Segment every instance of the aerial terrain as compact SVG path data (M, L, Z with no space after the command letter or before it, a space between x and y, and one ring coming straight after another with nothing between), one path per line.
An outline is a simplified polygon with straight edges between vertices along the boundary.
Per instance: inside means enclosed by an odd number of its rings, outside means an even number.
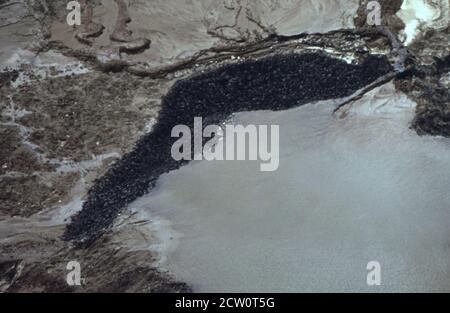
M81 25L68 24L67 0L0 0L0 292L293 292L450 291L450 39L450 0L380 0L380 25L369 24L368 0L151 0L80 0ZM255 162L176 161L171 157L172 129L176 124L191 125L195 117L203 117L209 124L280 125L279 168L273 172L262 173ZM374 260L382 263L384 284L373 290L366 285L367 263ZM68 262L79 262L84 283L74 286L67 283Z

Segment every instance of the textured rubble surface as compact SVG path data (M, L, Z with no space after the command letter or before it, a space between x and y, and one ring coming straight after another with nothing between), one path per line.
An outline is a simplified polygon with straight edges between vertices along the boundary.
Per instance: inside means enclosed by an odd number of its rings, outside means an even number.
M270 86L261 73L273 73L275 79L290 73L293 83L300 79L295 73L304 52L323 55L323 75L334 75L339 67L348 82L346 88L327 93L327 97L347 95L369 83L379 84L377 78L389 72L385 56L393 64L397 55L391 37L365 25L367 1L305 0L252 1L248 0L201 1L177 0L111 0L80 1L84 13L82 26L72 28L66 24L66 1L4 0L0 2L0 139L0 292L49 291L188 291L186 284L174 282L171 276L154 267L157 255L147 249L155 241L141 226L148 222L122 207L146 190L147 183L168 168L162 166L155 173L150 165L141 173L131 165L136 175L117 181L116 172L131 170L126 164L140 165L139 150L155 148L151 133L162 110L160 130L180 117L174 115L173 106L179 106L183 98L197 100L206 99L187 92L193 87L204 90L211 79L218 87L233 83L233 75L244 69L257 88ZM408 44L407 71L399 77L396 73L384 79L395 79L395 86L417 102L417 114L411 126L420 134L450 136L449 86L450 82L448 0L424 1L431 13L423 17L406 1L381 1L383 21L392 33ZM65 265L72 260L79 260L91 282L77 288L68 287L65 281ZM273 99L312 100L311 95L296 95L288 88L282 92L273 92ZM65 232L69 239L92 238L89 249L78 250L61 238ZM222 111L211 108L217 119L239 108L237 104ZM362 64L372 54L378 55L377 62L366 68ZM86 199L85 209L66 230L66 225L81 209ZM270 64L285 68L284 73L278 73ZM277 62L261 61L266 56ZM322 88L308 85L313 91ZM117 192L112 198L110 187ZM331 78L329 88L336 82ZM111 266L98 267L105 262ZM213 79L218 73L224 77ZM144 248L133 251L137 245Z
M112 221L119 210L140 196L147 192L151 183L163 173L179 167L183 162L175 162L171 156L171 147L175 139L171 137L171 130L176 125L192 125L195 116L202 116L210 119L210 124L217 124L234 112L271 109L280 110L314 101L346 97L390 71L390 66L384 58L371 58L356 66L317 54L305 54L264 58L257 61L225 66L217 70L196 76L190 79L179 81L164 99L158 123L150 134L140 140L133 152L129 153L101 179L91 191L82 211L68 227L66 238L77 242L81 245L90 245Z

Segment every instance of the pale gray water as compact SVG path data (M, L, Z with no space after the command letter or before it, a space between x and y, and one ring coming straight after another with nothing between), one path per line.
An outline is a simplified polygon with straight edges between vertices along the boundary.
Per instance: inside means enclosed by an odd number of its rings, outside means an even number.
M154 192L131 204L134 209L145 209L153 218L171 221L173 230L182 235L176 249L169 253L166 264L176 277L192 285L195 291L218 292L234 292L425 291L450 291L450 141L442 138L419 137L407 126L413 114L412 102L401 95L390 94L392 86L388 85L355 106L348 118L340 119L332 116L334 102L322 102L283 112L258 112L238 114L235 118L236 123L280 124L280 168L274 172L259 172L259 162L222 161L210 162L193 162L181 169L162 176ZM369 288L366 283L366 266L369 261L381 262L382 286Z

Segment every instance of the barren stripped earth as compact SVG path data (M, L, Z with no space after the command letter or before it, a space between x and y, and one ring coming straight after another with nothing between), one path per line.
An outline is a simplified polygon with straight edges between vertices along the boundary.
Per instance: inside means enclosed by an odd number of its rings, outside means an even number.
M344 98L338 118L346 118L346 108L379 86L389 83L418 105L411 126L420 136L450 136L450 55L449 0L421 1L418 8L406 1L381 1L383 27L369 27L366 23L366 0L280 0L274 1L226 0L184 1L174 0L110 0L80 1L82 20L81 26L68 26L66 19L66 1L0 0L0 182L0 292L190 292L190 286L178 281L161 264L164 248L155 230L157 226L145 213L129 209L127 205L147 192L159 175L181 166L154 155L169 144L156 135L177 121L187 121L194 113L218 123L237 110L275 109L280 110L318 100ZM83 278L81 286L71 286L66 282L67 264L71 261L80 262ZM318 87L296 70L296 65L311 77L326 83ZM421 7L430 11L425 17L420 17ZM268 96L266 85L275 87ZM327 94L319 94L323 87Z

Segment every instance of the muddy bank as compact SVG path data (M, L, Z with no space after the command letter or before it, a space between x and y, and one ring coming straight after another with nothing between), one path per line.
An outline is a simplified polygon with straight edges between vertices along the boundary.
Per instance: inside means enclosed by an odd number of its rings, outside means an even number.
M184 163L172 160L170 150L175 139L170 137L173 126L180 124L192 126L194 117L205 117L210 124L217 124L233 112L270 109L279 110L301 105L309 102L344 97L349 95L390 71L390 65L385 58L372 56L359 65L350 65L343 61L320 54L303 54L272 57L228 66L178 82L164 99L158 121L152 133L139 140L134 151L126 155L97 182L90 191L82 211L72 219L65 234L65 239L74 241L80 246L89 246L109 227L121 209L132 201L148 192L153 182L163 173L177 168Z
M197 2L173 0L156 0L151 3L145 0L121 1L98 0L88 2L92 12L90 22L74 30L65 24L60 13L50 26L53 41L60 41L66 46L73 50L87 49L92 52L101 54L106 57L128 62L138 62L151 66L171 65L180 60L189 58L201 51L213 47L260 41L272 35L288 36L303 33L324 33L335 30L353 28L353 16L358 7L358 0L340 1L336 0L294 1L279 0L275 1L263 0L256 2L248 0L237 0L227 1L205 0ZM118 43L115 39L120 38L129 41L131 36L137 42L139 38L151 40L151 47L138 54L124 53L118 56ZM80 34L84 38L87 34L91 34L87 45L79 40Z
M124 215L130 221L116 225L117 229L107 234L88 249L82 250L73 250L64 242L58 239L64 231L64 226L42 227L30 222L20 233L15 233L13 226L15 222L17 228L21 227L19 221L10 221L11 227L11 233L5 235L5 226L1 225L2 242L0 264L0 292L16 293L43 292L57 293L64 292L72 293L81 292L141 292L148 293L169 292L174 293L191 291L186 284L174 281L171 276L155 268L151 265L156 256L148 251L136 251L130 250L126 243L130 237L141 238L145 235L138 232L139 226L133 223L143 223L124 213ZM66 281L67 271L66 267L67 263L74 260L80 263L83 280L81 286L69 286Z

